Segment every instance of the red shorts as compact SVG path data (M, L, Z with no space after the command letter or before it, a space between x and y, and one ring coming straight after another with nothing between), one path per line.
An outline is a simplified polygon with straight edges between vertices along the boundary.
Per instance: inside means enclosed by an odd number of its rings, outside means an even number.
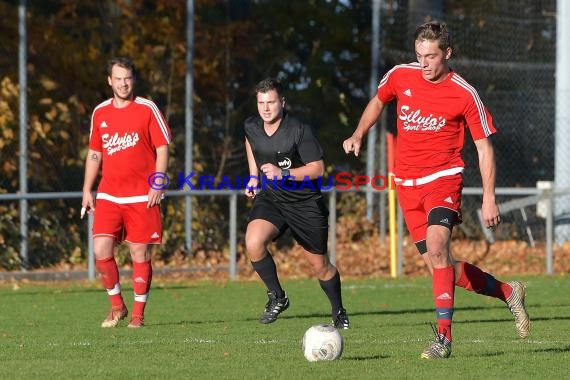
M397 186L397 191L399 203L401 207L406 224L414 242L418 244L426 239L428 225L442 225L450 228L461 223L461 197L463 186L463 181L461 173L451 176L441 177L433 181L423 185L413 186Z
M147 209L147 203L142 203L120 204L97 198L94 216L93 233L93 237L113 237L118 244L123 240L131 243L148 244L160 244L162 241L162 222L160 206L155 206Z

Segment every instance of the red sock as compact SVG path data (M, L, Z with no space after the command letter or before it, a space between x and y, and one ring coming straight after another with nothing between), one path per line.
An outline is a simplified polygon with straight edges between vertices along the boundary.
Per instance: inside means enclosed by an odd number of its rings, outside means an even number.
M433 268L433 274L432 283L434 300L438 325L438 334L443 334L451 343L452 337L451 330L453 313L454 311L454 298L455 278L454 280L455 273L453 265L445 268Z
M133 280L134 300L134 304L132 312L132 316L144 317L144 311L148 297L152 279L152 266L150 260L145 262L133 262Z
M508 284L495 279L493 276L483 271L477 267L467 262L459 262L461 269L461 273L456 285L464 288L469 291L473 291L477 293L500 299L504 301L509 297L512 292L512 287Z
M121 292L118 267L114 258L110 257L102 260L95 260L95 265L100 275L102 285L103 285L107 293L113 309L118 309L123 307L124 303Z

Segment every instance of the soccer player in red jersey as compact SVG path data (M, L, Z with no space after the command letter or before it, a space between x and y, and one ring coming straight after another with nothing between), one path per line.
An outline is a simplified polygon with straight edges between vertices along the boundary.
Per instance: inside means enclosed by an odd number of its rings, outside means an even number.
M493 146L489 137L496 132L491 115L481 100L476 90L463 78L450 68L449 63L452 53L452 44L448 28L444 23L430 22L417 27L414 37L417 62L395 66L380 81L376 95L368 103L352 136L343 142L344 152L359 155L364 135L377 121L387 103L397 100L397 132L395 180L399 202L412 238L432 274L432 284L437 320L436 339L420 354L423 359L448 358L451 354L451 329L454 306L454 285L505 301L515 318L515 326L520 337L525 338L529 335L530 321L524 305L525 289L522 283L515 281L508 283L501 282L472 264L454 260L451 250L451 234L453 226L461 223L461 195L463 186L462 175L464 165L461 155L467 126L477 149L483 190L482 215L487 228L495 228L501 221L498 207L495 200L495 184L496 170Z
M114 253L119 244L123 241L128 243L132 261L133 271L132 277L134 294L134 304L128 327L136 328L144 326L144 312L152 280L152 269L149 245L162 243L162 225L160 205L167 184L154 177L165 176L168 159L168 145L171 140L171 131L165 119L154 102L134 95L136 71L132 60L126 57L116 57L107 63L108 83L113 92L113 97L97 105L92 113L89 148L86 160L82 204L83 210L94 214L93 241L96 266L111 303L111 310L101 326L105 328L118 326L119 321L127 317L128 311L122 296L118 269ZM102 173L95 202L91 191L102 167Z

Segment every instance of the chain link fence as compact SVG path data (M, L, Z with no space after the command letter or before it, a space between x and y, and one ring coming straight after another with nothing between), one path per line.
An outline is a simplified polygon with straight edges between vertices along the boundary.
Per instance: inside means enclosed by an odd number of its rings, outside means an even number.
M554 173L556 25L556 1L536 1L524 0L513 6L509 1L481 1L460 5L453 1L433 2L416 2L415 10L410 2L407 7L398 1L384 3L384 12L388 14L385 20L383 57L387 71L395 64L414 61L413 35L414 25L441 16L452 31L454 50L450 66L473 85L491 113L498 132L492 139L495 149L497 168L497 187L525 187L536 188L538 181L554 181ZM500 239L521 239L527 241L545 238L543 217L536 214L536 206L531 206L506 213L504 227L497 232ZM481 204L481 196L464 197L465 222L460 228L466 236L480 239L483 235L476 212ZM467 167L464 175L466 187L481 187L477 153L469 134L467 133L463 157ZM499 204L517 197L502 195L497 198ZM420 8L437 2L441 8ZM407 36L396 41L390 38L391 35ZM529 240L529 227L532 235Z
M497 187L536 187L537 181L552 181L554 177L556 10L556 1L521 0L515 5L508 0L467 2L436 1L440 8L435 12L415 9L411 1L386 1L381 6L382 74L395 64L414 61L412 34L417 20L427 20L432 14L440 15L453 30L455 48L451 66L474 86L493 115L498 131L494 139L498 170ZM90 111L84 104L94 105L109 95L101 69L68 63L60 68L61 77L58 83L41 75L42 68L60 64L34 54L28 68L38 80L30 85L28 102L36 107L29 121L29 192L59 191L79 191L83 178L83 159L86 152ZM78 223L78 199L30 201L29 243L31 267L41 267L64 261L71 265L85 261L86 234L84 226ZM4 23L0 25L1 42L0 50L0 193L18 193L18 93L17 89L18 17L16 2L1 2ZM19 263L18 201L0 201L0 268L18 269ZM214 211L224 209L223 205L216 206L212 204L194 208L196 223L208 222L210 226L201 226L196 238L204 238L200 249L224 249L228 220L217 221L208 214L207 207L213 206ZM504 234L497 237L529 240L526 226L531 226L534 240L544 239L544 221L537 215L535 206L529 206L524 217L517 211L508 216ZM30 9L30 33L40 33L43 28L33 18L42 16L43 20L66 19L70 4L52 1L53 15L47 5L40 9ZM183 241L181 204L177 201L165 221L173 240L167 244L170 251L180 251ZM464 208L466 220L462 230L466 237L482 238L476 215L481 197L465 197ZM475 147L467 136L464 158L467 165L464 184L469 187L480 187L480 179ZM92 33L96 16L86 26L62 22L62 27L69 28L69 38L97 39L97 33ZM78 88L86 75L102 77L101 86L87 93ZM169 112L173 124L183 125L184 109L174 107ZM358 22L371 18L368 2L353 2L360 7ZM198 28L217 28L215 19L201 16ZM83 11L98 15L101 11L102 3L87 3ZM144 54L160 54L159 48L143 45ZM208 92L198 94L200 104L211 103ZM240 215L246 215L247 204L240 199ZM243 7L242 22L253 22ZM251 8L267 2L243 1ZM363 80L361 89L355 92L367 94L367 82ZM183 131L175 129L176 141L182 141ZM499 202L509 201L514 197L506 195L499 197ZM157 102L161 105L170 94L165 92ZM333 166L346 167L346 162L329 162ZM152 14L139 14L141 23ZM358 41L367 41L370 36L360 35ZM175 147L176 154L183 156L182 148ZM109 46L109 54L117 50L117 46ZM136 40L128 40L124 44L137 44ZM161 74L150 70L149 77ZM242 149L236 149L234 153L243 155ZM360 50L346 56L362 54ZM168 66L171 61L163 60L164 66ZM237 224L243 227L244 217ZM35 44L27 49L39 49Z

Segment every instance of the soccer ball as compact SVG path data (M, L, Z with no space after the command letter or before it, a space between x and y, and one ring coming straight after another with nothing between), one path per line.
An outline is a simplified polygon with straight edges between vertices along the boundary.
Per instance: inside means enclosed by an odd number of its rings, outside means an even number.
M317 361L328 361L337 359L342 355L344 344L343 337L335 327L325 324L319 324L311 327L304 334L302 341L302 347L304 355L307 360L312 362Z

